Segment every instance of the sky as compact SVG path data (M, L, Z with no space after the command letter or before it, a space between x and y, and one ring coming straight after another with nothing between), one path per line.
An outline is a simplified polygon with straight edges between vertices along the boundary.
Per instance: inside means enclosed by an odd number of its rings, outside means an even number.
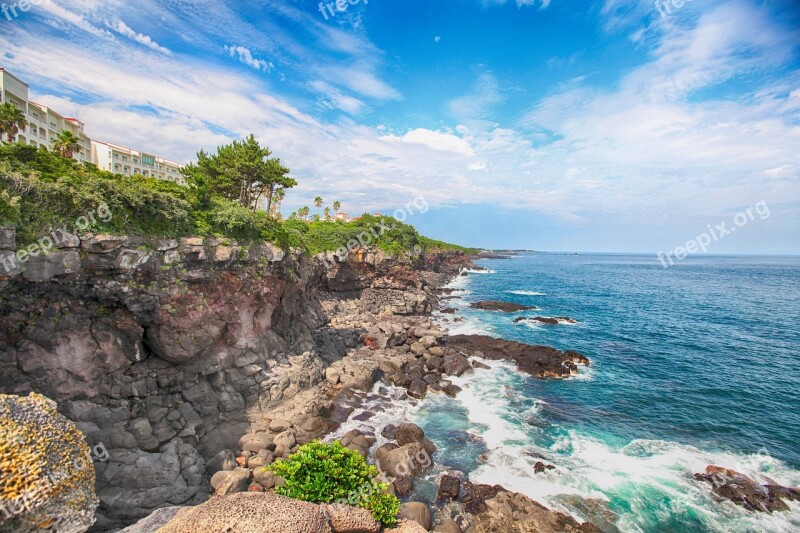
M287 213L322 196L329 206L336 199L352 217L363 212L406 213L407 221L429 236L469 246L588 252L667 252L724 223L737 230L712 241L708 253L800 254L800 3L796 0L666 0L662 2L626 0L350 0L341 11L313 1L139 0L39 0L39 5L0 17L0 65L31 85L32 99L85 122L89 137L133 147L181 162L252 133L277 156L299 182L283 204ZM751 217L737 227L736 216L750 208ZM415 200L429 209L403 208Z

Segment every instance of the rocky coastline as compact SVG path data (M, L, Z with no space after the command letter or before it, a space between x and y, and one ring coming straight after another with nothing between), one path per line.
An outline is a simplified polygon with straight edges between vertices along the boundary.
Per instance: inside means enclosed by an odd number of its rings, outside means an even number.
M0 365L2 393L22 396L35 391L57 402L59 411L78 426L91 446L101 444L108 449L110 460L95 465L98 506L93 531L109 531L121 528L167 506L187 507L203 503L212 494L235 493L239 490L267 491L274 480L253 476L260 466L290 453L300 444L325 436L354 410L353 396L369 391L378 380L406 388L411 399L434 393L457 394L459 389L446 379L470 371L472 351L453 347L430 317L443 286L473 264L471 258L457 252L432 254L412 260L385 257L379 250L363 249L344 263L281 250L270 245L244 246L226 240L192 238L151 240L113 235L93 235L64 242L55 254L31 257L24 267L0 279ZM14 232L5 228L0 246L5 254L14 249ZM369 436L355 435L348 444L368 454ZM555 357L553 376L564 376L563 361Z

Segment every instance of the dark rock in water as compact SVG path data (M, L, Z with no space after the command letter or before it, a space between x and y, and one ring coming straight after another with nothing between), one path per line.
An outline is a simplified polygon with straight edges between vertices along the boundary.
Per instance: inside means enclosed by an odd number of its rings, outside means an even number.
M561 351L551 347L543 346L536 346L479 335L457 335L444 338L447 348L473 355L480 351L483 357L493 360L507 360L515 362L519 370L534 376L545 378L562 378L577 374L577 365L589 365L589 359L575 351Z
M750 511L767 512L771 513L775 511L788 511L789 507L783 500L800 501L800 491L796 488L785 487L773 484L761 485L752 479L736 471L718 466L709 465L703 474L699 473L694 475L694 479L711 484L713 492L719 496L732 502Z
M571 494L555 495L556 500L566 507L585 517L592 524L596 526L605 533L619 533L619 529L616 525L619 519L618 515L611 510L607 501L599 499L583 498L577 495Z
M487 507L485 501L493 498L498 494L507 490L498 485L492 486L472 483L466 480L462 485L462 489L458 498L459 502L463 503L467 512L473 514L477 514L486 511Z
M482 310L508 312L514 312L538 309L534 306L528 306L511 302L495 301L481 301L470 304L470 308Z
M544 462L538 461L534 466L534 472L537 474L546 472L546 471L555 469L555 466L543 463Z
M364 411L364 412L357 415L353 417L353 420L361 421L365 421L370 419L375 416L375 413L371 411Z
M441 313L446 314L455 314L457 310L458 309L448 307L448 308L443 309L442 308Z
M401 477L394 480L393 483L395 490L396 494L400 496L405 496L409 494L413 491L414 485L413 478L409 477Z
M447 395L451 397L455 397L458 393L462 391L462 388L454 384L451 383L446 386L444 390Z
M397 427L393 424L389 424L382 429L381 435L385 438L391 440L395 440L396 436L396 431Z
M449 375L460 376L472 369L468 361L465 356L459 353L454 353L444 357L443 368L442 366L443 371Z
M562 323L575 324L577 323L577 321L568 317L551 317L537 316L532 318L522 317L517 318L513 321L516 323L527 321L535 322L547 325L557 325Z
M474 361L473 360L472 365L475 369L489 369L492 368L478 361Z
M463 322L464 319L460 317L456 317L458 318L454 318L453 321L454 323L458 323Z
M414 398L418 399L422 399L426 396L428 384L423 380L419 378L414 378L409 385L407 391L408 395Z
M460 489L461 481L457 476L445 474L441 477L437 494L437 500L454 500L458 498Z
M396 427L395 435L397 443L401 446L408 444L417 443L422 444L425 450L429 454L436 452L436 447L425 435L423 430L418 425L411 423L406 423Z
M460 274L461 277L466 277L468 276L468 272L465 271Z

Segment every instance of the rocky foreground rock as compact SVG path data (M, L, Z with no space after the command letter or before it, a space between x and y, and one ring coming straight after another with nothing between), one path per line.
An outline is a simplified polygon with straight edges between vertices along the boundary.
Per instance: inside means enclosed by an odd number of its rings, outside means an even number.
M94 489L94 470L91 452L81 433L73 423L58 413L54 402L38 394L33 393L25 397L0 395L0 474L2 481L0 485L0 531L19 533L50 531L86 531L94 522L94 514L98 504Z

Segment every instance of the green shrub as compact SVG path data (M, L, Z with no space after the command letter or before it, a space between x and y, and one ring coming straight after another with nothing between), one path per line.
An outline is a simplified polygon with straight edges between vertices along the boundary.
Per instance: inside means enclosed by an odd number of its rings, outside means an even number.
M322 503L344 503L370 510L374 519L388 527L395 526L400 504L396 497L384 492L388 487L388 483L380 483L375 480L379 473L375 466L367 464L364 458L357 452L346 448L336 441L330 444L315 441L302 446L287 460L278 460L267 468L275 474L285 479L285 484L275 489L275 493L301 500Z

